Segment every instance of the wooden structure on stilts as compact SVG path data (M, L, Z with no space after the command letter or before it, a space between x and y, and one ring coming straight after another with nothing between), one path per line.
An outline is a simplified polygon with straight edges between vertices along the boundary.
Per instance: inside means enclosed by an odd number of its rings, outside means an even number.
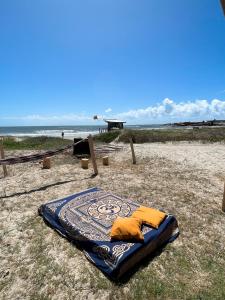
M105 119L104 121L108 124L107 128L108 132L112 130L118 130L123 129L124 122L125 123L127 122L125 121L114 119Z

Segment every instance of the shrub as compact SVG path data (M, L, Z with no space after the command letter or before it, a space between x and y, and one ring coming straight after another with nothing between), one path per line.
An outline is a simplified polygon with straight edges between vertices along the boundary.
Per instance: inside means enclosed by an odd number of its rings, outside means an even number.
M14 138L4 138L3 143L4 148L9 150L24 149L44 149L42 150L55 149L70 144L72 144L72 141L70 140L53 137L39 136L41 137L33 137L25 138L22 140L18 141Z
M133 142L136 143L158 142L177 141L191 141L214 142L218 142L225 141L225 127L218 128L199 128L198 130L185 128L179 129L171 128L173 129L164 129L158 130L154 129L150 130L124 130L121 134L118 139L119 142L123 142L128 143L130 138L132 138Z
M102 133L98 135L94 136L95 141L100 142L110 143L111 142L114 140L120 135L121 131L117 130L113 131Z

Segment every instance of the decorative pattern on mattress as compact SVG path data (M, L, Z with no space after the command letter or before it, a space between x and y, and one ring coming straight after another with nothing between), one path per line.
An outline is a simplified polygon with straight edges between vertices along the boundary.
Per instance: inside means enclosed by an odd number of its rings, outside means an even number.
M130 200L121 198L108 192L106 192L98 188L94 188L57 200L56 200L43 205L39 208L39 212L48 223L61 234L79 245L84 251L86 257L108 276L114 279L121 277L127 271L143 258L151 253L156 249L164 244L173 240L178 236L178 228L176 220L173 216L168 216L162 223L157 230L153 229L149 226L142 226L142 232L144 235L144 243L136 243L117 241L111 241L109 234L114 220L119 216L123 217L131 215L140 205Z

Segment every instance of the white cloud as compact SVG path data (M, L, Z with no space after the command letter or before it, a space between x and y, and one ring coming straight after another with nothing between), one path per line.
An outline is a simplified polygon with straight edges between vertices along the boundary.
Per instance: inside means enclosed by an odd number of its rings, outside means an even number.
M156 119L165 119L174 118L178 119L185 118L212 117L225 116L225 101L217 99L213 99L211 102L207 100L200 100L184 102L177 103L170 99L166 97L161 103L154 106L150 106L145 108L141 108L120 113L116 116L120 118L131 119L149 119L149 121Z
M206 100L199 100L183 102L179 102L177 103L167 97L160 103L156 105L131 110L112 115L113 118L123 119L129 123L143 123L168 122L172 122L182 120L192 120L190 119L199 120L217 118L221 118L225 119L225 101L217 99L214 99L210 101ZM95 124L96 122L91 114L82 113L80 114L49 115L34 114L25 116L8 116L0 117L0 122L7 124L17 123L18 124L40 125L79 124ZM103 120L105 116L98 116L98 120ZM106 111L110 112L112 108L108 108Z
M105 113L108 113L112 111L112 109L111 108L107 108L105 111Z

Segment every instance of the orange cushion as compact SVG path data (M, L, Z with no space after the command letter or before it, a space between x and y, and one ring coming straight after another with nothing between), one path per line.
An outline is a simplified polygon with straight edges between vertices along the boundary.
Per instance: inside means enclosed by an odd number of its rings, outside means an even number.
M132 217L140 219L142 222L143 223L147 224L157 229L166 216L166 214L158 210L152 208L141 206L132 214Z
M110 234L111 238L118 240L130 240L134 239L138 241L142 241L145 239L144 238L141 231L141 221L138 219L130 217L126 217L124 218L118 217L114 222Z

